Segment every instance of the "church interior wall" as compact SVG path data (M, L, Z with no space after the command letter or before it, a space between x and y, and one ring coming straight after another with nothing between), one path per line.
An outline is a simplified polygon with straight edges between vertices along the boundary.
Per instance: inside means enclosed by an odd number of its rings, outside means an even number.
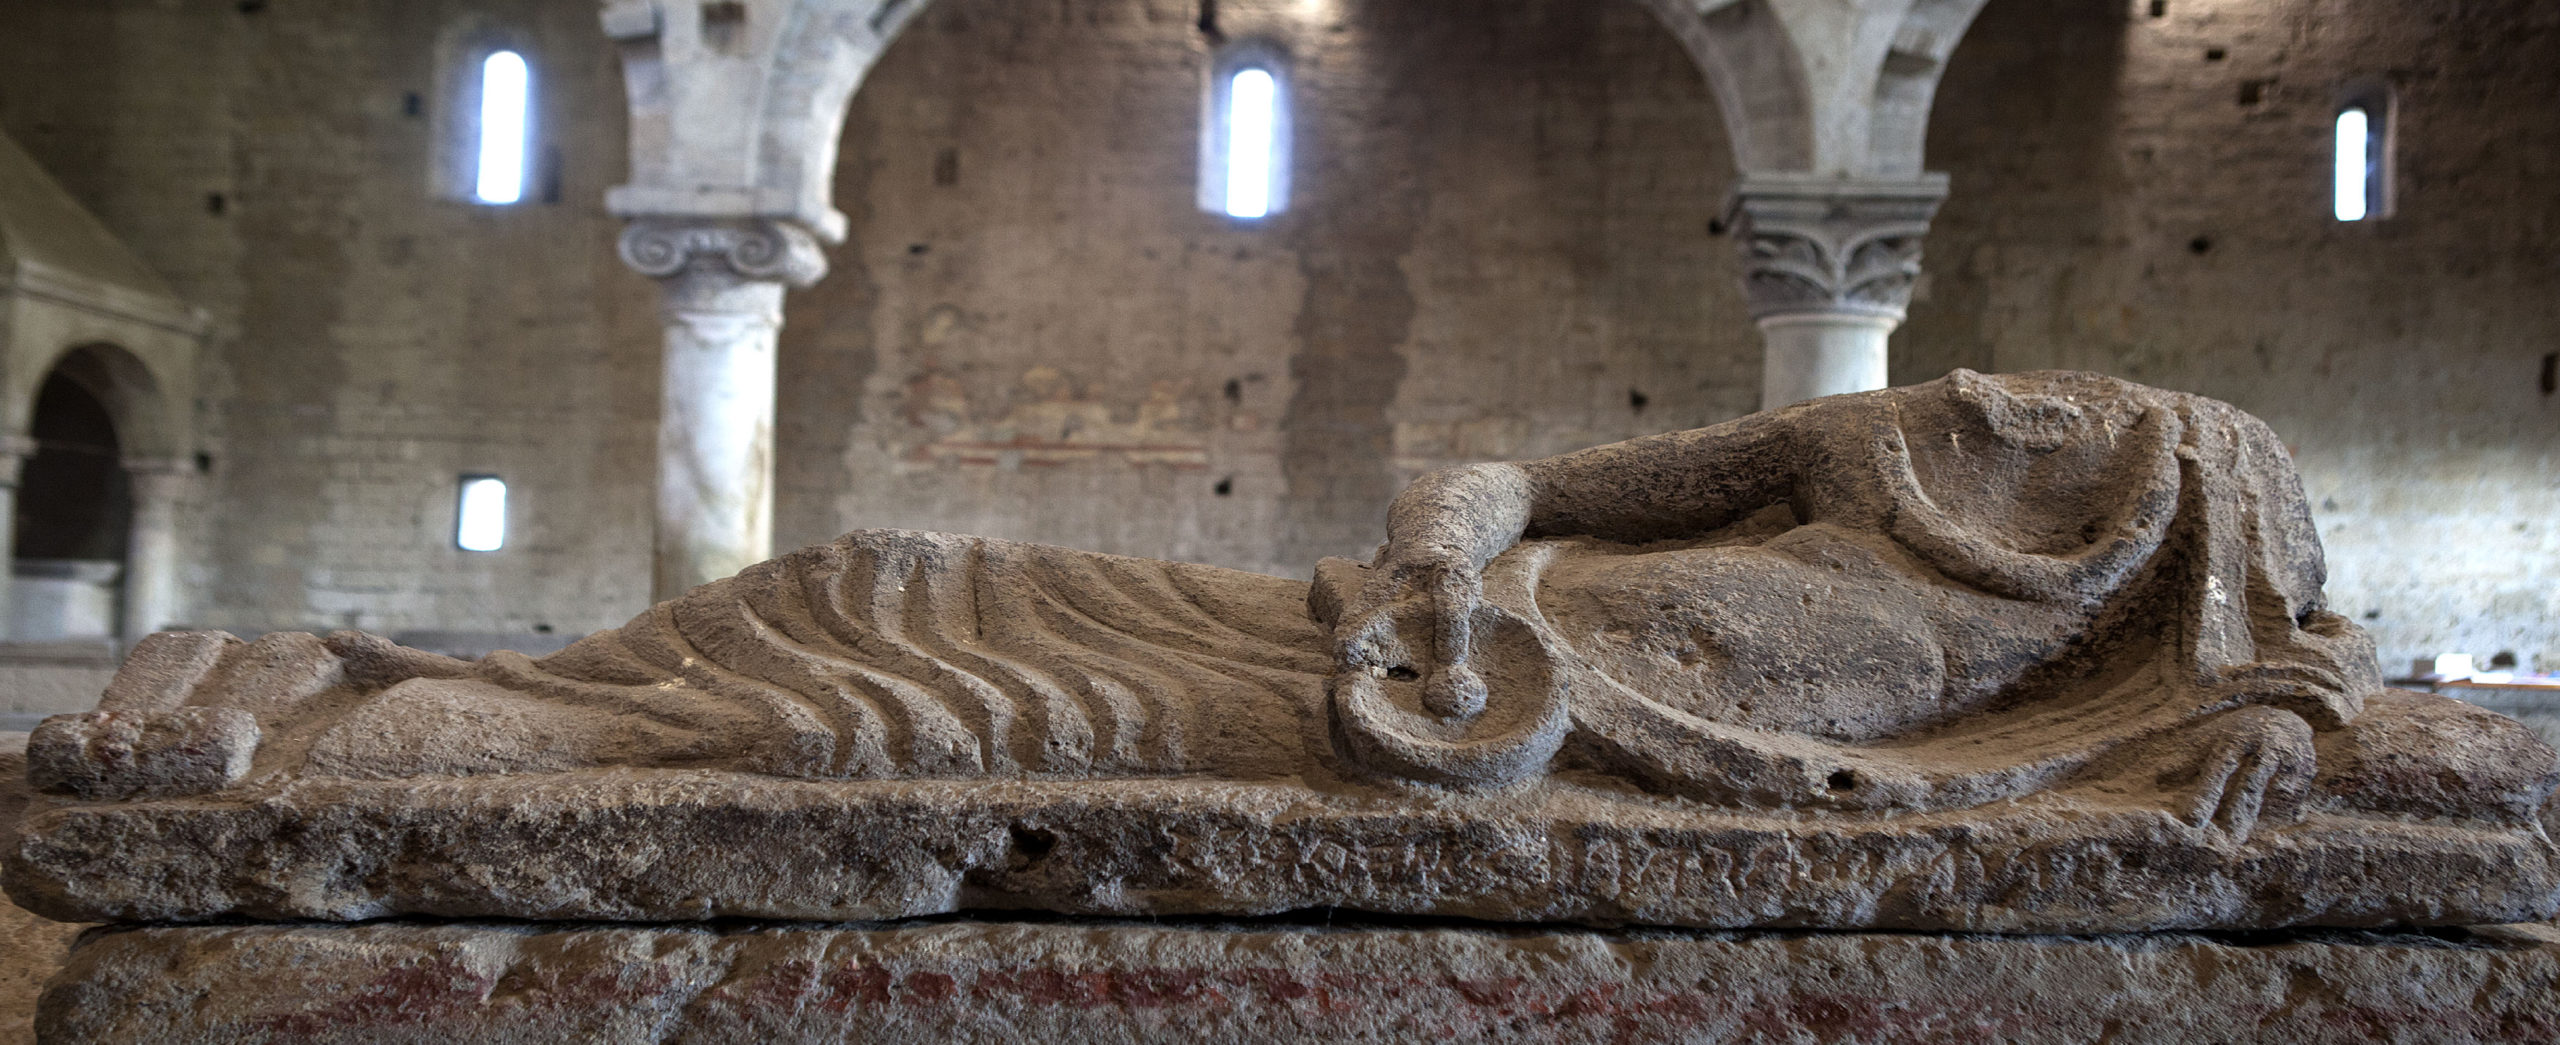
M2073 366L2225 399L2267 420L2293 451L2328 553L2330 601L2376 636L2387 674L2435 652L2515 653L2521 668L2560 669L2560 366L2560 314L2547 300L2560 281L2560 195L2550 191L2560 118L2545 100L2560 97L2560 12L2529 4L2118 2L2073 0L2054 4L1990 4L1960 47L1939 96L1929 154L1958 186L1932 229L1925 291L1897 345L1894 382L1925 380L1958 365L2000 371ZM2382 220L2338 222L2330 214L2331 121L2344 89L2377 77L2397 92L2396 211Z
M1740 416L1757 401L1760 341L1744 313L1731 240L1711 232L1733 177L1714 104L1687 54L1639 6L1565 0L1223 0L1212 37L1194 0L935 0L855 95L836 190L853 228L824 283L791 296L783 338L777 547L871 525L947 529L1286 573L1375 544L1382 505L1411 475L1446 464L1534 455ZM658 341L653 288L615 260L601 193L624 175L621 72L586 0L22 0L0 13L0 124L216 323L197 406L205 475L191 518L185 605L209 627L582 632L619 623L646 603ZM2332 599L2376 634L2388 662L2444 648L2559 658L2559 404L2542 375L2557 338L2550 157L2560 154L2560 71L2530 64L2560 32L2560 16L2527 3L2230 2L2065 0L1989 6L1952 60L1931 133L1930 165L1954 175L1892 376L2071 365L2227 399L2266 418L2294 449L2330 549ZM485 208L437 191L439 40L465 20L507 27L535 62L542 191L524 205ZM1289 210L1252 226L1199 210L1195 148L1204 72L1220 40L1265 42L1290 57L1299 134ZM2377 74L2400 90L2399 210L2387 220L2343 226L2325 214L2328 117L2340 83ZM517 506L509 548L482 556L452 547L456 476L503 474Z

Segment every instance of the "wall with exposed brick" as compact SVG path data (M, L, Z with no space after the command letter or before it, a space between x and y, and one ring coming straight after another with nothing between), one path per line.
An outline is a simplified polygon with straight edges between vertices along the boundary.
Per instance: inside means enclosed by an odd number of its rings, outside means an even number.
M1922 380L1957 365L2004 370L2078 366L2230 400L2267 420L2293 449L2329 553L2331 601L2375 634L2389 673L2430 652L2514 653L2560 671L2560 400L2550 374L2559 345L2560 216L2560 9L2528 3L2152 0L1993 1L1951 63L1931 132L1931 158L1957 181L1931 239L1927 289L1901 339L1894 380ZM2385 220L2340 224L2330 213L2331 124L2343 88L2378 76L2398 91L2397 212Z
M1384 502L1414 473L1449 463L1537 454L1738 416L1756 400L1759 343L1743 314L1730 240L1709 233L1732 176L1715 110L1686 54L1637 5L1576 0L1222 0L1209 27L1196 0L936 0L873 72L849 116L837 194L854 227L827 282L792 296L783 340L778 544L790 547L862 525L952 529L1289 573L1375 543ZM213 626L578 631L615 624L645 601L656 376L654 290L615 262L600 193L623 176L621 77L588 0L19 0L0 11L0 124L218 323L200 414L209 470L192 517L194 617ZM1895 380L1924 380L1952 367L2082 366L2229 399L2268 418L2295 448L2332 550L2334 600L2377 632L2390 660L2442 648L2560 657L2559 404L2538 382L2559 325L2553 157L2560 156L2560 15L2529 3L2164 0L1994 0L1950 65L1931 139L1931 165L1955 176L1911 323L1896 339ZM437 194L441 46L467 25L517 33L534 58L559 201L486 209ZM1206 67L1221 41L1263 41L1291 56L1299 134L1291 210L1244 224L1198 210L1196 142ZM2401 88L2399 212L2385 221L2341 227L2325 213L2331 92L2369 74ZM511 479L519 528L507 552L474 556L449 547L454 477L485 470Z
M1707 235L1731 163L1700 74L1671 37L1636 4L1224 0L1207 28L1196 0L1117 0L1046 5L937 0L874 70L850 114L838 193L857 229L827 282L794 300L784 339L783 545L866 525L954 529L1303 574L1321 554L1365 555L1383 535L1383 505L1415 473L1449 464L1547 453L1730 417L1749 410L1757 390L1757 337L1743 315L1730 243ZM1208 69L1219 46L1270 46L1288 56L1297 124L1293 203L1281 216L1247 223L1200 211L1197 148Z
M348 4L307 0L23 0L0 8L0 124L181 292L216 318L199 408L205 473L188 517L190 619L251 632L276 627L590 629L616 623L645 601L656 378L652 288L612 258L617 222L601 213L600 194L621 175L621 79L589 4L554 0L410 0ZM559 173L559 202L487 209L437 194L429 170L444 126L436 42L455 27L485 23L514 28L542 70L540 118ZM451 546L456 476L477 470L505 474L519 491L512 548L478 557Z

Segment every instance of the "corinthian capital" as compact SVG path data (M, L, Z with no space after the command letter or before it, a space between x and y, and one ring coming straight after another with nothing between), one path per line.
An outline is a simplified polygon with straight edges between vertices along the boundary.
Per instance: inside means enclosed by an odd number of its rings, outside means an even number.
M1737 192L1735 228L1746 269L1745 284L1750 311L1755 318L1795 313L1855 314L1903 319L1919 271L1923 238L1948 186L1943 176L1888 182L1833 179L1747 178Z
M657 278L669 278L698 265L721 265L742 278L785 283L795 287L810 287L827 273L827 264L816 237L794 224L758 219L643 218L634 219L621 235L618 246L620 257L637 272Z

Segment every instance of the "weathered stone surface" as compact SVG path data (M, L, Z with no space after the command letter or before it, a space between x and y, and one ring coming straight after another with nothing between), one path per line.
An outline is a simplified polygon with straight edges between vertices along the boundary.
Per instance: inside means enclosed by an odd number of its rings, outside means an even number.
M965 922L891 927L580 928L399 924L130 929L89 937L43 998L43 1040L58 1043L551 1043L573 1041L722 1043L1267 1041L2458 1042L2548 1042L2560 1036L2560 933L2541 925L2423 934L2170 935L2109 938L1741 934L1255 926L1214 928Z
M101 800L195 794L218 790L238 782L248 770L260 736L255 716L237 707L187 707L164 712L111 711L79 713L50 717L31 734L28 744L28 781L36 791Z
M1749 818L1672 807L1560 782L1501 797L1316 794L1299 785L1137 781L1050 783L819 783L668 769L414 783L307 782L245 802L60 808L43 815L18 849L17 902L53 917L101 922L227 917L357 920L404 913L628 921L745 917L839 921L1016 907L1099 914L1260 914L1327 907L1515 921L2054 932L2262 925L2443 925L2542 917L2560 872L2542 839L2322 814L2244 843L2157 811L2057 799L1886 820Z
M61 969L75 939L88 926L62 923L42 918L13 905L0 903L0 1040L15 1042L33 1041L33 1027L40 989Z
M2382 691L2365 636L2323 603L2320 547L2281 444L2259 423L2219 403L2082 373L1983 376L1961 371L1938 383L1820 401L1710 429L1425 477L1399 498L1375 563L1324 562L1314 583L949 535L869 530L754 567L539 660L503 653L467 663L361 636L162 636L95 717L48 724L66 736L128 719L204 725L161 746L197 758L258 746L247 772L183 784L111 744L37 744L33 776L83 783L37 801L8 860L8 889L30 908L67 919L367 918L399 914L641 920L726 916L844 920L1017 906L1077 913L1265 913L1316 907L1487 918L1701 926L2057 931L2474 924L2560 914L2560 854L2546 828L2560 757L2515 721L2452 700Z
M0 903L0 1041L32 1041L34 1015L40 987L60 968L74 938L87 926L44 920L14 905ZM28 733L7 731L0 733L0 824L14 825L27 799L24 759Z

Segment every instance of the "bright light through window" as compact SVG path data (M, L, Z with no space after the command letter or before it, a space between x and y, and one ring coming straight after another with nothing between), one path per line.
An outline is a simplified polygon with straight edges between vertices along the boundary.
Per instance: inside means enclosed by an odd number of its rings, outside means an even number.
M2371 197L2370 186L2372 149L2370 118L2366 108L2356 107L2343 110L2337 117L2335 133L2334 213L2338 221L2360 221L2368 217Z
M476 196L484 203L513 204L522 198L525 176L529 98L529 70L523 57L513 51L497 51L483 62Z
M461 483L456 542L463 550L486 552L500 550L505 544L508 488L502 479L486 476L465 476Z
M1226 213L1237 218L1263 218L1272 210L1279 102L1276 79L1267 69L1244 69L1230 79L1229 101Z

